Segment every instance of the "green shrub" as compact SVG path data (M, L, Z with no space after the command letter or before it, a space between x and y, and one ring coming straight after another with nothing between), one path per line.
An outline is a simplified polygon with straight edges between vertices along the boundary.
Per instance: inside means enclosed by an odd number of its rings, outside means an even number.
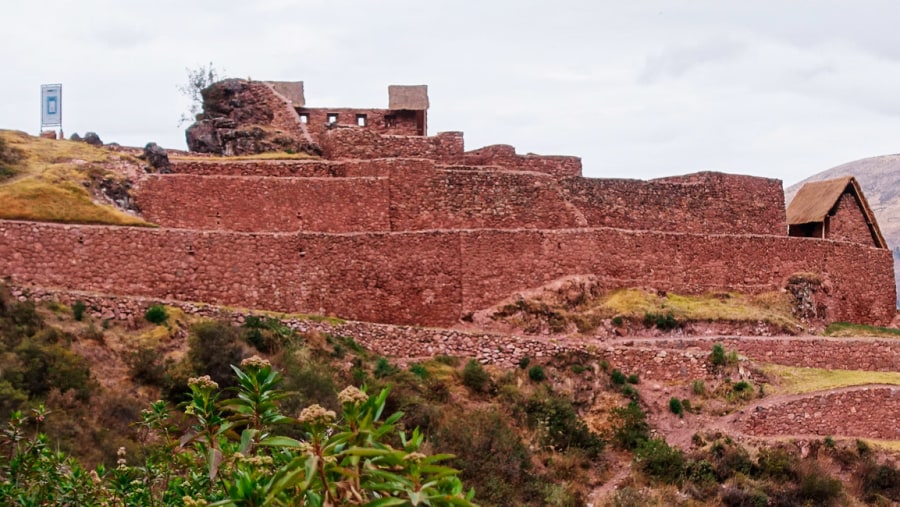
M419 363L414 363L409 366L409 371L421 379L428 379L430 376L429 372L425 366Z
M638 374L630 374L627 378L627 382L634 385L639 384L640 380Z
M864 500L868 502L876 502L879 496L894 502L900 502L900 470L889 464L878 464L869 459L859 470L861 493Z
M585 451L588 457L592 459L597 457L605 445L602 439L597 435L590 431L585 423L577 414L570 400L550 393L544 397L537 396L528 400L525 406L525 410L528 415L529 424L533 428L540 428L545 436L546 443L563 452L573 447Z
M727 364L727 360L725 351L724 347L720 344L714 344L709 359L710 363L714 366L719 367L725 366Z
M611 320L612 325L618 328L620 328L624 325L624 321L623 317L619 316L614 316Z
M797 458L781 448L765 448L760 450L757 458L758 474L760 476L782 482L796 480L799 475Z
M683 454L679 449L670 447L663 438L654 438L640 443L635 451L634 461L638 469L650 477L667 484L677 484L681 481L684 471L685 460Z
M632 400L637 401L639 398L639 394L637 390L631 385L623 385L621 388L621 393L626 397Z
M86 307L85 303L80 299L75 301L72 307L73 316L76 321L82 321Z
M614 368L610 376L612 382L616 385L624 385L627 379L626 375L619 370Z
M469 360L463 369L462 374L462 383L472 391L478 393L489 393L492 389L492 381L489 374L478 361L473 360Z
M546 374L542 366L537 365L532 367L528 371L528 375L531 380L537 382L543 382L546 378Z
M519 360L518 365L519 368L524 370L525 369L529 366L531 360L529 356L524 356Z
M571 371L574 373L579 375L583 373L588 370L588 368L581 364L574 364L572 365L571 366Z
M86 402L90 397L93 387L88 363L84 358L56 343L48 341L45 342L36 337L24 339L15 349L16 363L4 369L2 379L8 381L16 388L28 393L32 397L44 397L53 389L58 389L62 394L70 390L74 391L76 398Z
M636 401L631 401L627 407L617 407L611 411L611 439L618 447L631 450L636 448L640 443L649 439L649 426L646 415Z
M376 362L373 372L373 375L378 379L384 378L393 375L399 371L399 369L390 363L388 359L384 357L379 357Z
M234 381L234 377L231 364L239 364L243 356L238 329L226 322L216 321L204 321L194 324L189 330L187 359L191 374L200 375L207 374L222 387L230 387Z
M149 307L146 311L144 315L145 319L149 322L158 325L165 323L168 318L168 314L164 306L156 304Z
M669 401L669 408L672 413L678 415L679 417L683 417L683 411L684 411L682 402L676 397L672 397Z
M664 331L678 328L682 325L677 320L672 312L668 312L664 314L649 312L644 315L644 323L646 327L650 327L654 326L658 329Z
M445 423L436 431L432 442L435 452L455 454L450 464L461 471L460 476L469 485L477 489L479 501L489 505L524 505L537 495L535 478L531 471L532 466L530 453L517 434L498 410L475 410L464 413L457 411L451 412Z
M140 347L126 357L126 363L129 367L129 371L132 379L136 382L142 384L161 387L165 385L167 380L167 375L166 366L160 359L160 353L151 347Z
M800 479L796 489L798 504L824 506L832 505L841 495L842 491L842 485L840 481L827 475L823 470L816 466L812 466L810 470L805 471Z

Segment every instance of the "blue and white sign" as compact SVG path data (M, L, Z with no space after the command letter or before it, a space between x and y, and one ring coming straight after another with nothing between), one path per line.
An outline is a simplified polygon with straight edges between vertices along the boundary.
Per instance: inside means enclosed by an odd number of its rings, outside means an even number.
M61 84L50 84L48 85L41 85L41 126L45 127L62 126L61 105Z

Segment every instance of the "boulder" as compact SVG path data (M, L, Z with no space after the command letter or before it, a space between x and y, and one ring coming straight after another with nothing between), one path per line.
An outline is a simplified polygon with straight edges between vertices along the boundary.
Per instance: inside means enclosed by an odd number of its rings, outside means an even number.
M163 174L167 174L172 172L170 164L166 150L158 145L154 142L151 142L146 145L140 158L144 160L158 173Z
M186 141L190 151L223 155L243 155L282 151L321 154L321 149L314 143L310 142L295 117L290 104L278 97L266 84L237 79L228 79L214 84L201 91L203 102L203 112L197 116L197 121L186 130Z
M95 146L102 146L103 143L99 136L94 132L87 132L83 138L83 142Z

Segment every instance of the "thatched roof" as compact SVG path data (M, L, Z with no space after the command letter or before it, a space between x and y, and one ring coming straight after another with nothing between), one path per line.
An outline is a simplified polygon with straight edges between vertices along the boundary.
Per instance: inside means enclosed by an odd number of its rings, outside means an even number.
M388 108L392 110L428 110L429 104L427 90L427 85L391 85L388 87L389 99L389 104Z
M807 183L798 191L788 207L786 212L788 225L795 225L820 222L824 222L825 218L837 204L842 194L846 191L854 194L861 206L861 210L879 247L888 248L878 226L874 215L856 179L850 176L833 179Z
M290 82L280 81L267 81L275 90L279 94L291 102L291 105L295 107L305 107L305 102L304 85L303 81Z

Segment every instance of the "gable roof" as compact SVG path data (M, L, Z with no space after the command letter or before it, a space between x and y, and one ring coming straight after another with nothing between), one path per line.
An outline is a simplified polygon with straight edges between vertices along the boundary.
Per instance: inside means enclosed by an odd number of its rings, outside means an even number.
M429 106L427 91L427 85L389 85L388 89L389 99L389 104L388 108L392 110L427 110Z
M788 207L786 212L787 224L792 225L819 222L824 222L825 218L837 204L842 194L848 190L856 197L875 241L880 248L888 248L877 224L874 214L868 204L856 179L852 175L839 178L807 183L799 190Z

